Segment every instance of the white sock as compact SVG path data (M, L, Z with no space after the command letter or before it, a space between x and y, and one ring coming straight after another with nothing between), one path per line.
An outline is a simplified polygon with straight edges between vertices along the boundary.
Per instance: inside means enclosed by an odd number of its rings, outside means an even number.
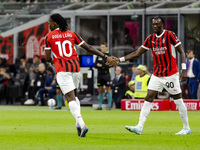
M80 110L78 105L76 101L74 100L73 100L69 102L69 107L72 114L75 118L77 123L80 123L78 124L82 127L80 128L83 128L85 124L80 113Z
M147 101L145 101L140 113L140 116L138 125L142 130L143 128L143 127L148 115L149 114L152 107L152 103Z
M80 102L78 98L79 97L76 97L76 101L79 107L79 108L81 112Z
M78 98L79 97L75 97L77 103L79 107L79 111L81 112L80 102ZM77 121L76 124L77 126Z
M187 110L187 109L184 103L182 98L179 99L175 100L174 101L174 102L176 105L178 107L180 116L183 122L183 128L188 129L190 129L188 121Z

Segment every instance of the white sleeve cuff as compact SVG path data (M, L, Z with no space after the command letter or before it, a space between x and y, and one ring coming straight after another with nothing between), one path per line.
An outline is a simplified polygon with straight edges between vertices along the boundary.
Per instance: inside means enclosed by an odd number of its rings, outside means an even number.
M178 43L174 46L175 48L181 44L181 42Z
M79 45L80 46L86 41L82 41Z
M149 48L148 48L143 45L141 47L147 50L149 50Z
M186 63L182 63L181 66L182 66L182 70L186 70Z
M45 50L51 50L51 48L50 47L46 47Z
M119 57L120 62L124 62L125 61L125 57L121 57L120 59Z

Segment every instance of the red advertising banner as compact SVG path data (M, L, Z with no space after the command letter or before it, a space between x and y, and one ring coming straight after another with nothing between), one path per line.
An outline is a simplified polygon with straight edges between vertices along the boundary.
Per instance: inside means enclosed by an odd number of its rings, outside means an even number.
M144 100L142 99L122 99L121 102L121 110L125 110L136 111L141 110L142 107L144 103ZM152 104L152 109L150 110L157 111L163 111L170 110L170 100L156 100L158 99L154 100Z
M152 104L152 109L150 110L157 111L166 111L171 110L176 111L178 110L176 106L176 105L173 100L169 101L171 100L163 100L155 99ZM141 110L142 107L144 103L144 99L122 99L121 102L121 110L136 111ZM200 102L199 100L185 99L184 102L187 108L187 110L191 111L192 109L192 111L197 110L199 110L200 106Z
M22 54L23 52L26 57L26 59L31 58L33 58L34 55L39 55L41 59L45 57L45 50L44 52L45 45L44 40L45 36L49 31L48 27L48 23L46 22L47 23L41 24L36 26L23 31L19 33L19 41L18 39L19 46L21 45L23 49L23 51L21 48L21 52Z
M5 37L5 38L0 36L0 57L6 59L7 63L8 64L12 64L13 62L13 35L9 35L11 36Z
M193 111L196 110L199 110L199 100L187 99L185 99L184 102L187 109L188 110L192 111L191 110ZM172 99L171 104L171 110L176 111L178 110L176 106L176 105Z

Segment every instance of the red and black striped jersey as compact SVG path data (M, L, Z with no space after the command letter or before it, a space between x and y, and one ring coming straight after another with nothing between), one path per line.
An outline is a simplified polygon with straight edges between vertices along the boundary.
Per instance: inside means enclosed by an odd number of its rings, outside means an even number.
M176 55L175 48L181 44L180 40L179 40L174 32L166 30L164 30L162 34L158 36L155 33L148 36L145 41L141 47L142 47L148 50L151 49L153 56L154 67L153 68L153 74L156 76L161 77L170 76L178 72L177 59Z
M53 54L54 58L54 63L56 72L78 72L80 71L80 67L79 60L75 46L75 44L82 45L84 42L80 36L75 32L68 30L62 32L58 29L55 30L47 34L45 38L45 42L46 46L45 50L51 50Z

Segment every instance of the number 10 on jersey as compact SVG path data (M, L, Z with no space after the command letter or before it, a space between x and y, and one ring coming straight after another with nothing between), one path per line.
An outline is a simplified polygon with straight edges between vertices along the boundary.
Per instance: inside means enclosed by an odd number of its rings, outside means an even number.
M59 46L58 47L58 48L60 56L63 57L63 55L67 57L71 57L73 51L72 47L72 43L68 40L63 41L61 44L61 41L58 41L54 43ZM66 46L69 51L69 53L66 52Z

